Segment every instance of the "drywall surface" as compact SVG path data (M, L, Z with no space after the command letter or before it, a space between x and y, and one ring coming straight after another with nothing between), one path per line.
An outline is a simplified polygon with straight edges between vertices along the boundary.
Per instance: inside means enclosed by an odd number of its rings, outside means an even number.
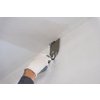
M88 17L45 17L40 19L46 19L52 22L60 23L67 24L70 26L69 29L69 31L71 31L76 28L76 27L80 25L89 19L91 18Z
M65 35L69 33L70 34L69 32L73 30L82 24L86 21L89 21L90 18L76 18L72 17L74 18L1 18L0 21L0 47L1 53L0 55L2 55L0 58L0 83L17 83L21 76L22 76L24 68L26 68L27 65L34 56L47 48L49 43L50 43L54 40L58 39L60 37L65 36L66 44L68 39ZM60 58L58 58L52 66L52 62L51 65L49 72L48 71L46 75L44 75L45 73L42 74L37 77L36 82L36 83L59 83L61 82L56 81L58 79L57 76L53 76L56 78L55 82L52 80L54 80L50 75L49 81L47 80L49 76L50 73L54 74L58 73L60 76L60 73L56 71L55 73L55 67L53 67L53 65L56 66L56 62L60 60ZM63 44L64 39L61 39L61 44L62 42L61 49ZM60 65L58 66L57 64L58 68L57 70L60 70ZM80 31L84 32L84 29L82 29ZM63 51L63 49L62 48L61 55ZM62 81L62 83L67 83L63 81ZM76 34L76 32L75 32L72 34ZM67 48L65 44L65 49ZM7 63L5 63L5 61L6 59ZM64 61L65 65L67 64ZM46 77L43 77L41 76L45 76ZM63 71L60 72L63 73ZM91 20L90 22L92 23ZM47 74L48 76L46 76ZM59 55L60 57L60 54Z
M52 20L53 19L49 17L47 18L43 18L39 17L41 18L36 17L38 18L32 17L25 17L27 18L23 17L22 18L20 17L15 18L17 17L12 17L10 18L1 18L0 23L0 39L4 40L5 41L9 42L14 45L30 50L34 52L38 53L45 49L46 49L46 48L49 44L50 43L55 40L59 38L60 36L61 38L61 36L65 30L68 32L79 26L79 25L83 23L89 19L88 17L84 18L55 18Z
M12 72L22 65L24 64L22 63L25 63L34 56L37 55L33 52L31 52L27 50L20 47L17 47L6 42L0 40L0 80L4 77L11 73Z
M38 53L45 49L49 43L50 43L54 40L55 40L57 35L61 33L66 29L68 28L68 25L66 24L61 23L51 22L47 20L44 20L40 18L27 18L21 17L23 18L19 17L20 18L16 17L18 18L2 18L2 20L0 22L0 39L4 40L5 41L9 42L14 45L30 50L34 52Z
M61 38L61 45L59 54L54 62L51 63L51 66L49 66L48 70L44 73L38 76L35 82L36 83L40 84L44 83L51 84L58 84L62 83L64 84L69 83L67 84L78 83L87 84L87 83L91 84L92 83L100 83L100 18L93 18L89 20L88 21L65 36L66 37Z

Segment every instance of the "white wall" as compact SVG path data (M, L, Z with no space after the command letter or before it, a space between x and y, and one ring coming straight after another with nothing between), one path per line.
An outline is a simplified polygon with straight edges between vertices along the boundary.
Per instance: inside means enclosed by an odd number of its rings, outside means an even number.
M19 67L21 66L34 56L37 55L35 53L27 50L20 47L15 46L6 42L0 40L0 80L6 76L11 73Z
M100 83L100 18L92 18L85 23L80 26L65 36L66 37L61 38L61 45L59 54L55 61L53 65L48 68L47 72L46 72L41 75L38 76L35 83L57 83L55 84L62 83L86 83Z

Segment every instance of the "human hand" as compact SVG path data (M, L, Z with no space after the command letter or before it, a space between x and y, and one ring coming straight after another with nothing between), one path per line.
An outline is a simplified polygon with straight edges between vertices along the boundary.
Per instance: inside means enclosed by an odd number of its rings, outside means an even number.
M33 71L36 75L37 77L37 75L44 67L48 65L48 61L51 61L51 58L47 57L46 54L40 54L36 56L30 63L26 69L29 69Z

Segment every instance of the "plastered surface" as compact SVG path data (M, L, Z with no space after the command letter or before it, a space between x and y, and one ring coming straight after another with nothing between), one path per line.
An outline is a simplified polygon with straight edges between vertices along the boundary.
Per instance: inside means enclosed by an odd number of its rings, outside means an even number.
M16 46L18 46L34 52L38 53L45 49L46 49L49 44L50 43L55 40L62 36L63 32L66 30L68 32L79 26L81 24L88 20L90 18L49 18L51 17L45 18L45 17L43 18L39 17L41 18L36 17L38 18L26 17L27 18L23 17L22 18L20 17L15 18L11 17L13 18L1 18L0 23L0 39L3 39L1 40L6 41Z
M6 42L0 40L0 79L1 79L6 76L10 73L17 69L19 66L24 65L22 64L26 62L34 56L37 55L35 53L27 50L20 47L17 47L13 45Z
M61 45L59 54L53 64L52 63L48 70L36 79L36 83L55 84L60 84L60 83L64 84L68 83L69 84L95 84L100 83L100 18L92 18L92 19L88 21L82 25L65 36L66 37L61 38Z
M44 48L48 47L46 46L57 38L56 36L60 34L69 27L67 26L69 25L62 23L51 22L48 20L44 20L40 18L27 18L21 17L23 18L18 17L20 18L2 18L1 22L0 23L0 31L1 31L0 35L0 39L1 39L10 43L16 46L18 46L37 53L41 52Z
M51 84L55 83L59 84L60 83L100 83L99 78L100 67L98 66L100 65L99 61L100 41L99 43L100 38L100 34L99 36L100 30L99 28L100 24L100 18L90 18L92 19L86 18L30 18L19 18L21 19L15 18L4 18L0 20L0 37L1 41L0 44L3 45L5 44L6 49L2 47L1 49L2 51L3 56L1 56L1 63L3 67L3 69L1 66L0 70L2 73L0 74L1 76L0 83L17 83L23 73L24 67L25 69L27 65L34 56L42 51L47 53L48 51L48 44L59 37L61 37L61 45L59 54L54 63L52 62L47 72L44 73L38 76L35 82L35 83L39 84L48 83L52 83ZM6 64L5 65L5 60L6 60L9 59ZM14 55L9 55L8 51ZM17 61L16 65L15 66L14 61Z

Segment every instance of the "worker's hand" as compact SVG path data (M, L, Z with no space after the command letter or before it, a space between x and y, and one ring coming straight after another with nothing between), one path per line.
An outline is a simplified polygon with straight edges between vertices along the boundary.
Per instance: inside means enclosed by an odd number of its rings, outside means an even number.
M40 54L36 56L30 63L26 69L29 69L33 71L36 75L37 77L37 75L44 67L48 65L48 61L52 59L48 57L47 58L46 54Z

